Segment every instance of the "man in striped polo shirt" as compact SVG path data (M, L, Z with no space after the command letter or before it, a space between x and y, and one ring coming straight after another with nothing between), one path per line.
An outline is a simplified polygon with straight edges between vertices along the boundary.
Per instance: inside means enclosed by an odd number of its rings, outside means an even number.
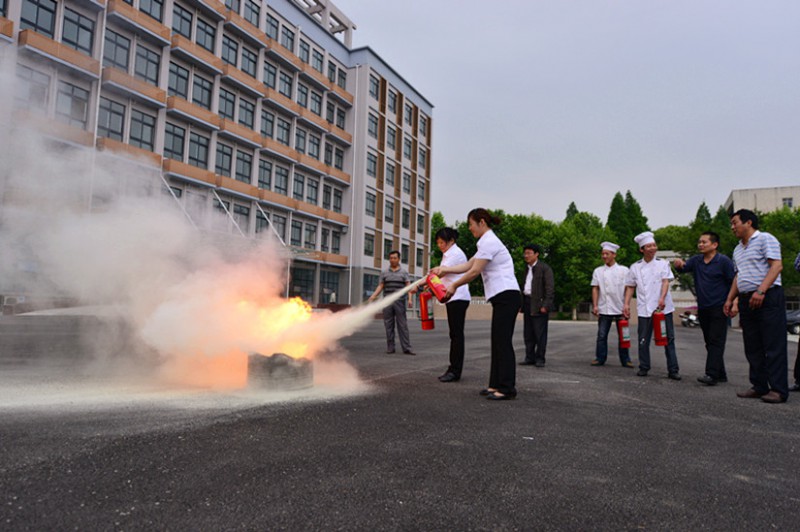
M787 349L785 301L780 275L782 268L780 242L772 235L758 230L758 218L752 211L741 209L731 216L731 227L734 234L740 239L733 256L737 272L724 306L725 315L732 316L737 313L733 309L733 300L738 296L739 300L740 324L742 328L745 353L750 367L749 375L752 388L736 394L742 398L759 398L766 403L783 403L788 399Z
M410 307L412 303L412 294L416 289L409 293L408 298L401 298L382 310L387 340L387 354L395 353L395 323L397 328L403 353L407 355L415 355L411 347L406 312L406 301ZM372 302L383 292L386 297L410 285L410 277L407 271L402 269L400 262L400 253L394 249L389 255L390 267L381 273L378 286L368 300Z

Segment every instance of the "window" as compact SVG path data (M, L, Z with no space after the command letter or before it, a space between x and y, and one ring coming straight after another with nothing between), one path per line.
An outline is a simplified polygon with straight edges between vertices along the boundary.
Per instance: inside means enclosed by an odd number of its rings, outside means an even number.
M289 146L290 142L290 130L291 124L283 118L278 117L277 132L277 140L283 144Z
M782 198L782 204L784 207L793 208L793 199L792 197L788 197L786 198Z
M420 180L418 180L418 198L417 196L418 201L425 201L426 186L424 181Z
M184 99L188 99L189 70L173 62L170 62L169 73L169 84L168 89L169 95L178 96Z
M87 119L89 91L63 81L59 81L56 105L56 117L59 121L85 129L87 123Z
M215 172L220 175L230 177L231 175L231 170L233 151L232 147L219 142L217 144Z
M305 232L304 247L308 249L316 249L316 240L317 228L315 224L305 223Z
M313 179L308 179L306 187L306 202L315 205L318 203L318 198L319 182Z
M386 167L385 178L385 182L387 186L394 187L395 181L395 168L393 164L387 163Z
M377 100L379 98L379 94L380 84L378 78L370 74L369 79L369 93L371 97Z
M286 236L286 217L279 215L272 215L272 226L281 239L284 240Z
M259 21L260 19L260 5L256 2L252 0L245 0L244 18L249 22L255 26L260 27Z
M321 240L320 245L321 243L320 249L324 252L328 252L330 248L329 243L330 229L326 228L322 228L321 233Z
M254 78L256 77L258 58L258 54L252 50L248 48L243 46L241 52L241 70L250 76Z
M284 195L288 195L288 185L289 171L287 168L279 166L275 166L275 180L274 191Z
M209 147L210 139L194 132L191 132L189 139L189 146L188 161L191 165L205 169L208 168L208 163Z
M170 123L167 123L165 129L165 138L164 151L163 155L168 158L174 159L179 161L183 161L183 156L185 133L184 129Z
M418 157L418 166L424 168L426 167L427 159L427 152L424 148L420 147L418 151L419 156Z
M333 193L333 211L337 213L342 213L343 194L342 190L334 188Z
M419 119L419 134L423 136L427 135L427 118L424 116L420 114Z
M346 82L347 76L345 71L341 69L338 69L337 74L337 84L340 88L345 89L346 89Z
M364 255L372 257L374 254L374 235L370 234L364 234Z
M92 55L94 30L96 24L93 20L78 13L69 8L65 8L64 13L64 20L62 34L62 42L77 50L82 52L88 55Z
M334 168L341 170L343 169L344 151L337 147L334 151Z
M328 74L327 74L329 81L333 83L334 82L336 81L336 74L337 68L334 62L328 61Z
M131 119L129 141L130 145L151 151L154 151L155 128L156 124L156 117L142 112L133 108L131 111Z
M268 37L274 40L278 40L279 26L279 22L276 18L269 14L267 14L267 28L266 33Z
M412 121L413 110L410 104L405 104L404 111L404 119L405 123L411 125Z
M222 53L221 57L223 61L231 65L237 66L238 50L238 43L233 39L227 35L223 35L222 48Z
M325 147L324 159L324 163L329 166L333 164L333 146L329 143L326 142Z
M240 97L239 104L239 115L238 119L239 123L249 128L253 130L254 124L255 103L249 101L245 99Z
M410 159L411 158L412 150L412 143L411 139L405 137L404 141L403 154L406 159Z
M310 109L315 115L321 116L322 110L322 95L317 92L311 91L310 98L311 100Z
M105 41L103 53L103 65L107 67L115 67L126 72L128 71L130 44L130 40L123 36L107 29L105 35Z
M174 32L183 36L188 39L191 39L191 34L193 19L193 14L178 4L176 3L173 8L173 24L172 28Z
M417 267L423 267L423 250L421 249L417 249L416 252L416 263Z
M221 117L232 120L234 119L234 115L236 102L236 95L226 89L220 88L219 107L218 113Z
M314 69L321 73L323 72L323 66L324 58L322 53L316 50L312 50L312 62L311 64Z
M291 76L281 71L279 78L279 93L287 97L288 98L292 98L292 88L293 80Z
M125 119L125 106L101 96L100 101L98 117L98 135L104 137L110 138L121 142L123 139L123 131Z
M417 233L422 234L424 234L425 219L424 215L418 213L417 218Z
M163 0L140 0L139 7L140 11L148 15L156 20L160 22L162 20Z
M409 254L409 245L405 244L401 244L401 262L407 264L408 264Z
M338 231L332 231L331 238L331 253L336 254L340 254L341 233Z
M378 138L378 118L374 115L369 113L368 120L368 135L376 139Z
M331 210L332 187L329 185L323 185L323 200L322 207L327 210Z
M255 233L260 233L268 229L269 223L268 219L262 214L260 210L256 210L256 214Z
M411 175L408 173L403 173L403 177L402 186L403 192L408 193L410 193L411 189Z
M410 210L407 208L402 208L402 227L406 229L410 228Z
M310 59L310 45L302 39L299 42L299 57L303 63L308 64Z
M295 33L288 28L284 26L281 30L281 37L280 41L281 45L291 51L294 51L294 45Z
M247 153L237 149L236 156L236 160L235 179L250 184L252 177L252 162L253 158L252 154Z
M16 103L20 108L37 110L42 108L47 104L50 82L50 76L21 65L17 65L17 72Z
M320 153L321 138L313 134L309 134L308 155L319 161Z
M290 243L294 246L301 246L302 242L302 222L294 220L291 225L291 238Z
M334 123L335 115L335 105L329 101L327 104L326 109L326 119L329 123L333 124Z
M376 195L369 192L366 193L365 209L365 213L370 216L375 216L376 212Z
M387 130L387 145L391 150L396 150L396 131L393 127L389 126Z
M393 223L394 219L394 202L391 200L387 200L385 203L384 215L384 219L386 222Z
M277 70L276 66L268 62L265 62L264 69L264 76L263 83L270 88L275 89L276 87Z
M240 8L240 4L239 0L225 0L225 6L229 9L238 14Z
M213 53L214 53L214 49L216 36L216 27L198 16L196 31L196 43L203 48Z
M297 103L304 108L308 108L308 87L298 82L297 99Z
M305 179L303 175L296 174L294 179L293 188L293 198L302 201L303 199L305 183Z
M295 150L299 152L304 154L306 150L306 131L301 129L297 128L295 132Z
M313 296L314 279L315 275L314 270L297 268L292 268L291 273L292 282L291 285L292 289L290 295L295 297L299 297L306 301L310 302Z
M195 73L193 77L193 89L192 93L193 103L210 110L213 87L213 83L209 80Z
M136 77L154 85L158 85L158 80L160 65L160 58L159 54L143 46L139 43L136 48L136 55L134 72Z
M55 24L56 2L51 0L24 0L22 4L20 24L20 29L30 29L54 39Z
M367 175L372 177L376 177L377 173L377 157L371 153L367 153L367 162L366 171Z
M397 112L397 94L392 91L388 91L388 108L390 112L395 113Z
M261 119L261 134L266 137L273 138L274 132L274 123L275 117L273 113L267 110L262 110Z
M383 258L387 260L389 259L389 256L392 250L393 244L393 243L392 239L384 239L383 242Z
M249 224L250 208L244 205L234 204L233 207L233 217L236 223L243 232L249 231Z
M258 187L264 189L269 190L271 186L272 163L268 160L261 159L259 160L258 177Z
M344 110L340 108L337 108L336 113L336 126L341 129L345 129L345 124L346 114Z

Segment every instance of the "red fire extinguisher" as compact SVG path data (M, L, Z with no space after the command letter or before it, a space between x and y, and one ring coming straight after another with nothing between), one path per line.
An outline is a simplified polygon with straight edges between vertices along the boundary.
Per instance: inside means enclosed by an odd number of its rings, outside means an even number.
M666 346L668 342L666 327L666 321L664 313L658 309L653 315L653 325L655 340L655 344L658 346Z
M442 302L446 295L446 288L439 277L433 273L429 273L426 279L426 284L436 297L439 302Z
M425 290L420 293L420 317L422 330L433 330L435 326L432 301L433 295L430 291Z
M626 349L630 348L631 345L630 340L630 331L628 319L622 318L617 321L618 334L619 338L619 348Z

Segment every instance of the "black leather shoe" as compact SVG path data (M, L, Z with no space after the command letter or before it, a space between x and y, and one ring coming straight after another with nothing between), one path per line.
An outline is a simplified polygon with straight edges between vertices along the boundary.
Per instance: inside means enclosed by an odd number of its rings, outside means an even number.
M640 369L637 373L636 375L642 377L646 377L648 374L648 370L644 370Z
M697 378L697 381L701 383L709 386L713 386L717 384L718 380L708 375L705 375Z
M602 361L596 359L591 362L591 366L602 366L606 363L603 361Z
M516 392L503 394L499 392L495 392L486 396L487 399L496 401L505 400L513 400L516 396Z
M680 381L682 378L680 374L676 372L672 373L670 373L668 374L668 378L672 380Z
M800 383L795 383L795 384L789 387L789 391L793 392L797 392L800 391Z
M455 373L450 372L446 372L446 373L438 377L439 381L444 383L449 382L455 382L459 380L459 377L454 374Z
M415 353L410 350L404 350L403 353L407 355L416 355L416 353Z
M487 389L483 389L478 393L482 396L487 396L492 394L496 392L497 391L489 388L485 388Z
M545 361L541 360L536 360L534 363L535 367L540 368L545 366Z
M385 352L388 354L394 354L395 352L395 350L394 349L390 349Z
M523 361L518 363L518 365L524 365L522 366L530 365L534 365L534 362L526 360Z

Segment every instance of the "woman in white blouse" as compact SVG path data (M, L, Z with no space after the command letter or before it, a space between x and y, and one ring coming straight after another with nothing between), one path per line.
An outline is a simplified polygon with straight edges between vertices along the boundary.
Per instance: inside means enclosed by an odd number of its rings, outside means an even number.
M467 285L462 285L456 289L455 293L449 300L446 305L450 339L449 366L446 372L438 378L440 382L455 382L459 380L462 373L465 349L464 331L466 314L470 301L470 293ZM466 263L467 259L465 254L456 243L459 234L454 228L445 227L436 232L435 239L437 246L443 254L441 266L446 267L456 266ZM442 276L442 282L447 288L461 276L452 273Z
M454 266L439 266L430 271L440 276L455 273L464 274L447 287L447 299L453 297L459 287L468 283L480 274L483 280L485 297L492 305L491 340L491 365L489 387L480 392L490 400L504 400L513 399L517 393L515 386L516 361L513 346L513 334L521 299L512 259L508 250L491 229L501 223L500 217L493 216L485 209L479 208L471 210L468 216L469 230L478 241L476 254L467 262Z

